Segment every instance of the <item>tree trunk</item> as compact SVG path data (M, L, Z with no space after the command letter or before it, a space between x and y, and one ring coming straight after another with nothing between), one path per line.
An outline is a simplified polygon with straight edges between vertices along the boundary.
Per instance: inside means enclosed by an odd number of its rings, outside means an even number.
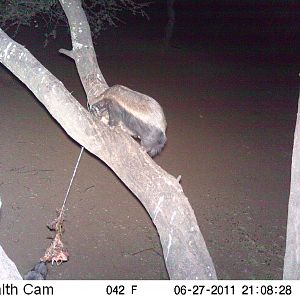
M173 31L175 23L175 13L174 6L175 0L167 0L167 7L168 21L165 30L165 38L164 45L166 50L169 46L173 35Z
M298 105L298 109L295 132L294 135L294 142L292 158L291 175L291 181L289 202L288 213L287 232L286 245L286 249L284 261L284 266L283 279L290 280L300 280L300 97L299 95Z
M0 280L22 280L22 278L20 274L17 269L16 265L10 259L6 254L0 244Z
M33 57L26 49L11 39L0 29L0 61L29 88L69 135L80 144L107 164L142 203L148 212L157 228L160 238L167 269L171 279L217 279L214 266L199 228L193 211L177 179L170 175L158 166L141 148L137 142L117 127L113 129L101 122L84 109L65 88L62 83L58 80ZM93 103L98 96L108 87L98 66L93 46L90 37L89 27L81 7L81 2L77 0L71 1L60 1L69 19L73 46L72 51L60 50L74 59L82 82L86 91L89 103ZM89 35L87 38L82 35Z
M22 278L15 265L6 254L1 245L0 246L0 280L18 280L22 279ZM1 200L1 196L0 198L0 211L1 209L2 204ZM1 293L0 295L1 297Z

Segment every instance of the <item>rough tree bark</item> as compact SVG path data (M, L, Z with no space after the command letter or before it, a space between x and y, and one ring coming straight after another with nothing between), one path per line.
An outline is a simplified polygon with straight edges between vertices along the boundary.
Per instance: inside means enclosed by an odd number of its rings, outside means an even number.
M1 245L0 246L0 280L21 280L22 278L15 265L11 260L6 254ZM1 196L0 198L0 211L1 209L2 204L1 200Z
M142 203L156 226L160 237L166 266L171 279L216 279L216 272L193 211L177 179L172 176L159 167L141 148L137 142L118 128L111 128L97 119L81 106L65 88L61 82L57 79L34 58L27 49L12 40L0 29L0 62L3 64L29 88L69 135L80 144L107 164ZM74 59L90 104L97 102L97 98L108 86L98 66L90 35L89 27L79 0L67 1L61 0L61 4L68 18L71 31L73 49L71 51L63 50L59 51Z
M284 266L283 279L288 280L300 280L300 94L299 96L298 105L298 109L295 132L294 135L294 142L292 158L291 175L291 180L289 201L287 229L286 248L284 262Z
M8 257L3 249L0 244L0 280L22 280L22 278L19 272L18 271L16 266L12 260Z
M80 0L64 1L60 0L61 5L67 17L71 34L72 46L72 50L59 49L59 52L68 56L73 59L74 59L81 81L86 93L88 102L91 105L99 100L96 99L108 88L108 86L98 65L97 59L92 40L90 28L85 14L82 8Z

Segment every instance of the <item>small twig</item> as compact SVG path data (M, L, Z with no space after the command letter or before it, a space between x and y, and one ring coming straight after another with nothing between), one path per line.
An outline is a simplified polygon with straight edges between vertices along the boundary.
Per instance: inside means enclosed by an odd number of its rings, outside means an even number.
M130 253L130 255L136 255L146 251L152 251L161 257L162 257L162 255L152 247L153 248L149 248L138 251L139 252Z
M83 191L86 192L90 189L96 187L93 185L89 187L88 187Z

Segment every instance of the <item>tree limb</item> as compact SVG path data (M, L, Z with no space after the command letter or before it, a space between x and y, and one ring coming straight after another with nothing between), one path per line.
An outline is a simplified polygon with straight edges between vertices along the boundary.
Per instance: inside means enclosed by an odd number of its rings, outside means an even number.
M0 246L0 280L21 280L22 278L16 266L13 261L9 258L3 249L1 245ZM2 204L1 200L1 196L0 198L0 211L1 209ZM1 288L0 290L1 292Z
M298 105L298 109L295 132L294 135L294 143L292 156L291 177L290 194L289 199L288 216L287 229L286 248L284 262L284 266L283 279L288 280L300 280L300 94L299 96Z
M0 280L22 280L22 278L16 266L12 260L8 257L3 249L0 244Z
M72 44L72 50L61 49L58 51L74 59L81 81L86 93L88 103L91 105L97 102L97 99L108 87L104 77L98 65L97 59L92 40L90 28L85 14L81 5L81 0L60 0L60 3L67 17L70 28Z

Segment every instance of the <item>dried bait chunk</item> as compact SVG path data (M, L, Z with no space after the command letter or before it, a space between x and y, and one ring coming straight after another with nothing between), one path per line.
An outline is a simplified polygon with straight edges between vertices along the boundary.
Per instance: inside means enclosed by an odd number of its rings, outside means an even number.
M69 254L67 250L64 246L62 241L61 240L61 235L60 233L56 233L55 237L51 244L47 249L44 256L40 259L41 261L46 262L50 262L53 264L54 262L58 265L69 260Z

